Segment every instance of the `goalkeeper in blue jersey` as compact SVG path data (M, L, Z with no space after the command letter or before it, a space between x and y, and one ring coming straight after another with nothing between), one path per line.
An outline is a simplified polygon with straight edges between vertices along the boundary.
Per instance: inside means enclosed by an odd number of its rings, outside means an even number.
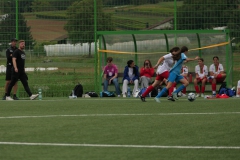
M194 59L188 58L187 57L185 54L188 52L188 48L185 46L184 45L181 49L181 52L177 52L173 54L173 58L176 62L175 64L170 71L170 74L168 78L168 82L166 87L162 89L160 93L154 98L156 102L160 103L160 98L164 93L168 91L168 90L172 85L175 81L176 83L180 82L183 84L179 87L172 93L173 99L178 99L177 97L177 93L184 89L184 88L188 86L189 82L181 75L181 69L184 62L192 61L200 59L199 58L198 56L195 58Z

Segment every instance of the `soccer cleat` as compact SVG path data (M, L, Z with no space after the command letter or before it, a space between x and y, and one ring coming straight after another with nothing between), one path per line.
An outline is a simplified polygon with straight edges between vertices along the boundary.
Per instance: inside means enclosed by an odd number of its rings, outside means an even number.
M196 97L199 97L199 94L196 94Z
M121 97L119 94L117 97Z
M203 93L202 92L201 96L203 99L205 97Z
M15 100L19 100L19 99L17 96L13 96L14 101Z
M156 97L153 99L158 103L160 103L160 99Z
M123 98L126 98L126 94L123 94Z
M6 100L6 96L3 96L2 100Z
M182 97L186 97L187 95L183 93L182 92Z
M177 93L173 92L172 95L173 99L178 100Z
M146 102L145 97L140 96L140 98L142 102Z
M30 100L32 100L36 99L39 95L40 94L33 94L30 96Z
M175 101L173 97L174 96L168 96L167 99L171 101Z
M6 100L13 100L10 96L6 96Z
M216 94L212 94L212 98L215 98L216 96Z

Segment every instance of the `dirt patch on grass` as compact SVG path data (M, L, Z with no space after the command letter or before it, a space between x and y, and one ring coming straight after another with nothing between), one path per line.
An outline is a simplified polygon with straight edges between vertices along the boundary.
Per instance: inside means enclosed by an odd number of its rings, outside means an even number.
M27 24L30 28L31 26L31 32L34 40L35 39L37 42L42 41L52 41L62 36L67 34L67 33L64 29L64 25L68 22L64 21L51 20L37 19L29 19L27 20Z

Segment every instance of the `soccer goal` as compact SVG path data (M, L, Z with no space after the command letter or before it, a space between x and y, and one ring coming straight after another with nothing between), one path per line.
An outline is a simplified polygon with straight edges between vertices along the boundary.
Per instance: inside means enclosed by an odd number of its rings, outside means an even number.
M124 68L127 64L127 60L134 60L135 64L139 66L139 68L143 66L144 60L149 59L154 66L158 59L162 56L168 53L171 48L175 46L181 47L186 45L189 49L188 57L193 58L199 56L204 59L204 62L208 67L213 63L212 58L217 55L221 64L223 64L225 72L227 73L226 83L230 88L232 85L232 68L233 64L232 58L231 41L229 35L229 30L160 30L152 30L150 31L101 31L97 32L97 39L98 41L95 49L97 57L97 70L95 75L97 90L100 91L102 90L102 72L103 68L106 64L106 57L113 57L113 63L117 65L120 73L123 72ZM194 72L195 67L197 64L197 62L191 62L187 64L187 65L190 72ZM120 83L123 79L119 79Z

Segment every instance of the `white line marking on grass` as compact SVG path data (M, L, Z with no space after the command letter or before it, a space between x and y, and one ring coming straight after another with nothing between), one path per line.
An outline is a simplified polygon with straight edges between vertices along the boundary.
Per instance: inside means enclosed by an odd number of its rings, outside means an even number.
M82 147L107 147L124 148L155 148L172 149L240 149L240 146L169 146L151 145L124 145L106 144L76 144L58 143L35 143L17 142L0 142L0 145L18 145L35 146L65 146Z
M240 114L240 112L213 112L211 113L168 113L150 114L89 114L71 115L51 115L33 116L14 116L4 117L0 117L0 119L12 119L29 118L43 118L60 117L96 117L115 116L165 116L182 115L213 115L230 114Z

